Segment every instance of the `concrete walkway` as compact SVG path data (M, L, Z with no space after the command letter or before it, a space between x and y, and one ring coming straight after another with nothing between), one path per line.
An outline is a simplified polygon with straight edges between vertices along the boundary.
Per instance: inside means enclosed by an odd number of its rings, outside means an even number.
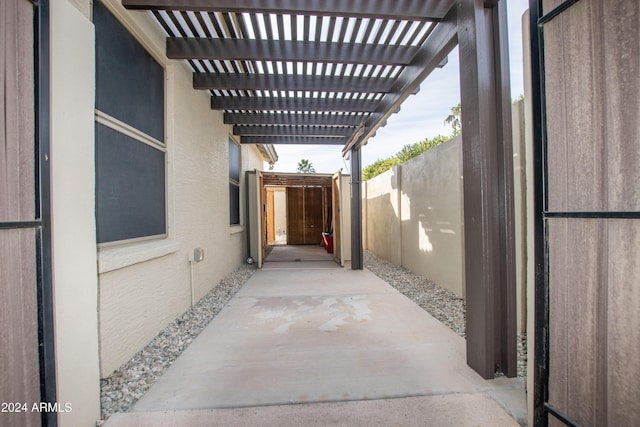
M463 339L370 272L344 269L327 260L283 261L268 263L252 277L225 308L128 413L114 415L105 423L107 427L147 425L162 426L208 425L215 426L299 426L441 425L506 426L518 425L498 401L514 416L526 417L522 380L504 378L486 381L465 365L465 343Z

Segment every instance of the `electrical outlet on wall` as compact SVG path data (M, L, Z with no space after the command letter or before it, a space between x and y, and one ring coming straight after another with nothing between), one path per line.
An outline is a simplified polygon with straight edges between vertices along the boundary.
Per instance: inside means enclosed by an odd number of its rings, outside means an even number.
M204 260L204 249L202 248L196 248L189 252L189 261L192 262L200 262Z

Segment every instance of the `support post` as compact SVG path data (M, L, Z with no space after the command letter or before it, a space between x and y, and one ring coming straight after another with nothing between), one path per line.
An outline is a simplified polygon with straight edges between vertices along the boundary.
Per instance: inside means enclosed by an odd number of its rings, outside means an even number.
M506 8L506 0L488 2L483 0L458 0L458 35L460 62L462 120L464 197L465 278L467 313L467 364L485 378L493 378L497 368L510 377L516 376L516 323L514 225L511 114Z
M361 177L361 147L351 148L351 257L352 255L351 266L352 270L363 270L363 250L362 227L362 214Z

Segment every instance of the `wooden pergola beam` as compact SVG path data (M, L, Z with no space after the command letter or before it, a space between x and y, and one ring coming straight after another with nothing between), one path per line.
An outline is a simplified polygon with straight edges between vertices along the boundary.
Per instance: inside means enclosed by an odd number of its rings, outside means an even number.
M318 126L299 126L277 125L235 125L233 128L233 135L250 136L312 136L347 137L351 135L356 127Z
M339 76L307 75L229 73L193 73L193 89L242 90L296 91L345 92L378 93L388 92L396 82L392 79L386 78Z
M211 108L217 110L252 110L275 111L324 111L347 112L373 112L377 107L380 101L372 100L344 99L324 98L272 97L212 96L211 101Z
M327 114L311 113L279 112L275 113L257 112L231 113L227 112L224 115L224 124L241 125L287 125L294 126L313 125L336 126L357 126L365 120L368 115L364 113L354 114Z
M441 20L454 4L456 0L433 0L429 1L397 0L391 1L369 0L350 1L338 0L218 0L214 2L207 0L122 0L122 4L128 9L196 11L242 13L253 13L298 14L328 16L350 16L377 19L416 20Z
M282 144L289 145L293 144L306 145L344 145L347 138L343 137L323 137L301 136L240 136L240 144L275 144L273 145Z
M516 375L516 319L513 202L511 115L506 8L506 0L498 1L493 8L487 9L483 0L458 0L458 33L460 68L462 123L465 266L467 364L485 378L493 378L497 368L510 378Z
M410 63L418 50L418 46L383 45L360 43L325 42L280 40L236 39L212 38L175 38L171 37L166 39L166 53L169 59L233 60L311 62L376 65L406 65Z

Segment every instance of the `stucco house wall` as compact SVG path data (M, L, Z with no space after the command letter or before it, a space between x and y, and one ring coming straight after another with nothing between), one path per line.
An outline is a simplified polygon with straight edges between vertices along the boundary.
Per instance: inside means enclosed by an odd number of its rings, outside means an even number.
M95 199L95 39L90 0L59 0L51 3L51 53L52 135L51 166L54 272L56 356L58 401L73 403L73 412L59 414L61 426L92 426L100 416L99 381L110 374L146 345L156 334L216 285L245 259L246 245L245 224L230 226L228 147L232 126L224 125L221 112L211 110L209 93L192 89L192 73L183 62L167 60L164 53L165 35L147 13L126 11L117 0L107 0L103 3L165 69L167 237L98 247L96 240ZM264 169L265 155L254 146L241 146L241 170ZM190 265L189 255L197 247L205 249L204 261ZM241 217L244 222L244 184L241 180Z
M210 97L207 91L192 90L192 72L181 61L170 61L164 55L164 36L145 12L130 12L123 9L118 1L105 2L121 19L133 34L144 34L144 44L166 69L166 93L168 237L157 241L125 245L133 253L144 254L160 245L165 249L143 261L113 270L104 269L102 263L123 248L106 247L99 250L100 272L99 281L101 364L101 375L105 377L127 360L172 320L189 308L192 298L197 301L240 264L246 244L244 225L229 226L228 179L228 142L233 129L223 123L222 112L210 110ZM263 161L255 147L243 146L241 160L244 169L263 169ZM191 281L189 253L198 247L204 249L205 259L193 265L193 287Z

